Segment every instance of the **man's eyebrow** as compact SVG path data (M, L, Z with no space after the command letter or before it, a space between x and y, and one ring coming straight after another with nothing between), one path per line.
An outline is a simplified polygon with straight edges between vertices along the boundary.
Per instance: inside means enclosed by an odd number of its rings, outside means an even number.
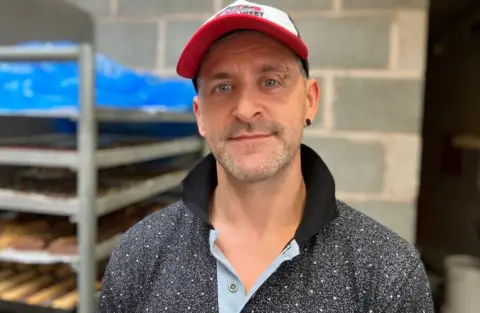
M284 65L277 65L267 64L263 64L260 68L260 73L281 72L288 72L288 66Z
M276 73L281 75L284 80L289 80L292 76L292 68L286 64L281 64L275 65L269 64L265 64L260 67L260 73Z
M264 64L260 66L258 71L261 73L282 73L286 77L290 76L291 72L291 68L288 66L283 64L277 65L268 64ZM217 72L210 75L207 75L201 78L202 80L207 81L213 81L217 80L230 79L233 77L230 73L226 72Z
M203 76L203 80L211 81L213 80L226 79L233 78L231 77L233 76L226 72L219 72L215 73L211 74L213 75L208 75L204 77Z

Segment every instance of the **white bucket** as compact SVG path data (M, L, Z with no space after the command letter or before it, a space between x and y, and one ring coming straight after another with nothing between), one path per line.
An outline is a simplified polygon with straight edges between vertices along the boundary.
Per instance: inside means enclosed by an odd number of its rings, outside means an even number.
M453 313L480 313L480 259L469 255L452 255L447 257L445 261L446 273L446 311Z

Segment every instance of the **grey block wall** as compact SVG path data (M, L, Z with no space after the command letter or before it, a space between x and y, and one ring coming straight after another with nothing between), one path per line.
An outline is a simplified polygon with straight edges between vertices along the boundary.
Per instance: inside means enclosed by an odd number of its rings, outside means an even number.
M420 133L422 118L427 9L427 0L259 0L259 2L277 6L288 11L296 22L311 51L312 74L319 79L322 89L321 109L312 128L305 132L305 141L323 156L336 177L338 197L391 228L410 241L414 241L415 235L417 186L419 178ZM153 70L161 75L175 75L174 67L181 49L193 32L212 14L231 1L222 0L70 0L88 9L97 17L97 41L99 50L128 65L141 69Z

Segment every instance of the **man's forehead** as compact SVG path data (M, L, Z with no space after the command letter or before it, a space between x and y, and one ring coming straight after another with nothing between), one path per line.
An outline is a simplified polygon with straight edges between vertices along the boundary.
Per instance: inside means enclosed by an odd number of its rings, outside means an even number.
M236 34L236 33L221 39L213 45L203 59L201 68L211 68L227 66L228 67L238 62L242 62L250 68L259 72L287 70L288 66L296 62L298 58L293 52L275 40L268 37L255 40L247 40L240 43L233 41L237 38L229 36L241 36L244 34Z
M268 73L272 73L291 74L294 64L293 62L286 62L271 60L266 60L259 60L253 61L246 65L243 65L241 69L242 72L250 72L256 74ZM217 79L232 78L239 69L239 67L232 67L231 64L226 64L216 63L218 64L213 64L204 70L198 78L210 80L213 79Z
M258 31L246 30L239 30L226 34L218 39L210 48L204 56L193 82L196 89L198 80L204 80L227 79L239 74L237 65L242 64L243 71L247 70L251 73L257 73L276 72L285 77L289 77L293 74L294 68L298 67L300 72L303 73L305 66L300 58L289 48L275 39ZM248 48L252 48L256 53L248 53ZM234 55L240 55L240 61ZM247 53L242 56L242 50ZM240 40L242 37L249 40ZM305 72L303 76L309 76ZM252 46L256 46L255 50Z

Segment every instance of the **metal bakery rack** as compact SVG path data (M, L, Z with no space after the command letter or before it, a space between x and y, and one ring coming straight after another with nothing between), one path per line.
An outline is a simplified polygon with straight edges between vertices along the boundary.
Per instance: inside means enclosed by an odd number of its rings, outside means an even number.
M188 153L202 152L203 142L197 136L187 136L177 139L102 149L98 149L98 121L151 122L166 121L180 123L194 123L194 118L191 113L161 112L100 108L95 103L95 74L94 22L88 13L66 1L56 0L13 0L1 2L0 11L0 62L39 61L78 61L79 71L79 111L36 112L32 111L17 113L23 117L34 118L69 118L77 122L76 149L51 150L42 148L45 143L64 140L63 135L42 136L31 138L10 138L0 141L0 165L19 166L40 166L69 169L76 172L76 196L67 199L24 192L16 192L0 187L0 204L2 209L17 212L28 212L70 217L71 221L77 223L78 247L78 257L59 257L32 255L31 264L40 258L44 264L59 262L72 263L77 272L76 284L79 293L77 313L92 313L96 311L98 293L97 270L97 260L108 258L117 241L110 241L97 246L97 219L106 214L169 190L179 185L186 172L181 169L140 180L117 191L100 195L98 191L98 171L128 164L177 156ZM77 43L74 47L47 49L20 48L14 44L31 40L45 41L66 40ZM0 253L0 259L11 262L24 261L27 256L4 251Z

